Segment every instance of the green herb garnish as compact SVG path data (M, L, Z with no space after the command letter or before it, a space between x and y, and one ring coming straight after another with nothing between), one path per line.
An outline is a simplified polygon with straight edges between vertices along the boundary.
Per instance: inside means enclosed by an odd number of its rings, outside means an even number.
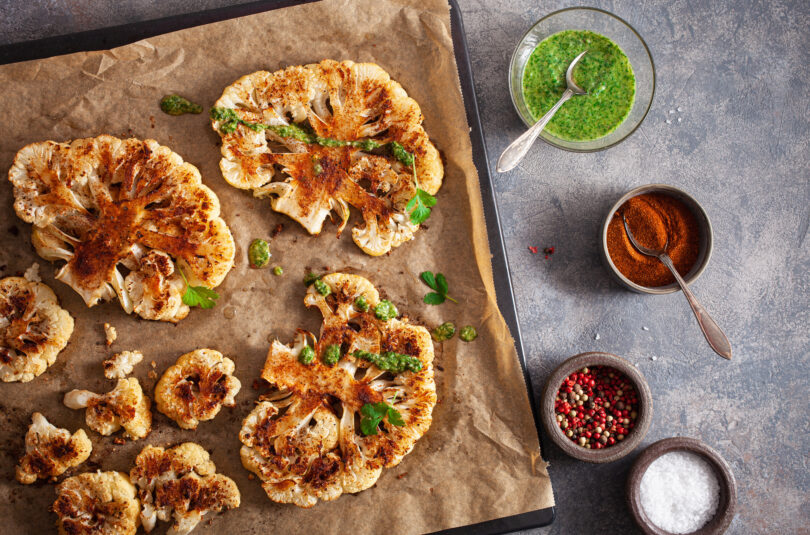
M322 356L322 359L325 364L329 366L334 366L340 360L341 356L341 350L340 345L332 344L327 347Z
M356 358L370 362L382 370L394 373L401 373L405 371L420 372L423 367L422 363L418 358L408 355L397 353L393 351L387 351L380 354L359 350L351 353Z
M383 146L383 144L371 139L364 140L358 140L351 142L351 145L360 149L367 152L371 151Z
M451 322L445 322L432 330L431 334L434 340L438 342L442 342L451 339L455 334L456 330L455 325Z
M269 248L269 244L264 240L260 239L254 239L249 246L248 253L249 261L252 268L263 268L269 263L271 255Z
M374 309L374 313L377 318L383 321L388 321L394 318L399 314L395 305L391 301L383 299L377 304Z
M361 295L356 298L354 302L354 307L363 312L368 311L369 305L365 297L366 296Z
M305 345L301 350L299 354L298 359L301 364L308 365L312 363L314 359L315 353L312 347Z
M396 426L404 426L405 424L400 413L392 406L384 402L377 403L365 403L361 409L361 431L365 436L378 434L378 429L379 425L386 416L389 424Z
M331 294L331 290L330 286L319 278L314 281L314 287L317 292L321 295L325 297Z
M476 329L472 325L467 325L460 330L459 336L463 341L467 342L471 342L477 338L478 334Z
M174 94L163 96L160 102L160 107L163 112L173 116L177 116L187 113L197 114L201 113L203 109L200 105L196 104L181 96Z
M188 306L193 307L199 307L203 309L209 309L214 307L218 298L220 297L218 293L211 289L204 286L191 286L183 272L178 266L177 268L186 286L185 292L182 296L182 302Z
M429 218L431 212L430 208L436 205L437 199L424 190L417 188L415 195L406 205L406 212L409 213L411 222L417 225L422 223Z
M414 165L414 155L406 150L403 145L402 145L396 141L392 141L390 144L393 155L402 163L407 166L410 167Z
M275 266L273 270L274 275L279 276L281 276L283 273L283 268L280 266Z
M318 280L322 277L312 272L308 272L304 277L303 281L306 286L308 286L312 284L317 280Z
M437 305L443 303L447 298L455 303L459 303L455 299L447 295L448 289L448 285L445 277L441 272L435 275L430 271L427 271L420 273L420 277L426 285L436 292L430 292L424 296L423 300L426 304Z
M321 164L320 159L314 157L313 162L313 171L315 175L319 175L323 172L323 168Z

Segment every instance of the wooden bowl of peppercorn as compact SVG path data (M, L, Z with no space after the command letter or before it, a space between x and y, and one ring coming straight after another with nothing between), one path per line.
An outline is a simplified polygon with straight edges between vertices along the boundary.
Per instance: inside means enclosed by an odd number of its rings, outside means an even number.
M610 208L601 230L601 256L613 278L623 286L635 292L651 294L668 294L680 289L673 276L657 258L644 256L633 247L626 235L621 218L624 214L635 237L641 244L654 249L660 249L667 243L666 251L687 284L691 284L703 273L709 262L713 248L712 226L707 213L698 201L681 189L663 184L650 184L633 189L624 195Z
M541 398L541 419L548 435L554 443L570 456L583 461L594 463L607 463L622 458L638 446L646 434L652 420L653 406L651 393L646 380L632 363L618 356L602 352L588 352L571 357L559 365L551 374L545 385Z

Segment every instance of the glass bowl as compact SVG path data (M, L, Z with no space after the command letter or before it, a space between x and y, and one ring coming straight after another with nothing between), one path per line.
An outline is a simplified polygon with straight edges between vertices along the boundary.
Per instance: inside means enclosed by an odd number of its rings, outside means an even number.
M512 101L517 113L529 128L536 120L527 107L522 90L522 83L525 67L532 52L540 42L551 35L566 30L589 30L607 37L618 45L628 57L634 72L636 81L635 100L628 116L612 133L597 139L585 141L572 141L559 138L544 130L539 136L546 142L561 149L577 152L590 152L602 150L617 144L634 132L640 125L651 107L655 89L655 69L649 49L639 34L624 20L606 11L594 8L580 7L573 7L554 12L541 19L532 26L521 39L512 56L509 72L509 84Z

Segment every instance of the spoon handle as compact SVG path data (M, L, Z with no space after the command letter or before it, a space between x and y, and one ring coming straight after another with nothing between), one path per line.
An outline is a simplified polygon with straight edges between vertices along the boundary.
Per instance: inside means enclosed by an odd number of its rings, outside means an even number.
M564 103L574 94L572 90L567 88L562 95L558 102L539 120L528 130L509 145L500 156L496 167L497 171L501 173L509 171L516 167L526 154L548 122L552 119L555 114Z
M661 262L671 271L682 290L695 315L699 325L707 341L714 351L724 358L731 360L732 350L728 339L721 329L708 313L698 301L676 269L670 257L666 254L662 253L658 257Z

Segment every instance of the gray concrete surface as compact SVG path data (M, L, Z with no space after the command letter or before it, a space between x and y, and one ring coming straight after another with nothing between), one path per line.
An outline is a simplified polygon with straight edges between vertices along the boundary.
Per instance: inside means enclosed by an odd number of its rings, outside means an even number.
M808 474L810 327L810 258L807 235L810 218L810 88L810 4L800 0L589 1L630 21L647 41L656 62L658 87L652 109L640 130L622 144L604 152L583 155L567 153L539 143L516 171L495 178L532 380L538 392L551 368L570 355L587 350L605 350L634 361L650 381L655 401L655 419L644 445L674 434L697 437L718 449L732 466L739 485L739 510L729 533L810 533L810 478ZM716 247L710 266L693 289L727 332L734 348L734 360L726 363L708 349L682 296L641 296L625 291L609 280L598 256L597 233L608 206L632 186L659 181L685 188L705 205L714 224ZM522 129L511 105L506 84L509 57L519 37L538 18L572 2L515 0L461 0L491 167L500 152ZM32 0L0 4L0 43L6 43L232 4L239 0L136 0ZM623 501L624 478L636 454L610 465L596 466L575 462L551 446L548 451L559 514L553 526L530 533L633 533L634 528ZM548 260L528 252L528 245L554 246L557 252Z

